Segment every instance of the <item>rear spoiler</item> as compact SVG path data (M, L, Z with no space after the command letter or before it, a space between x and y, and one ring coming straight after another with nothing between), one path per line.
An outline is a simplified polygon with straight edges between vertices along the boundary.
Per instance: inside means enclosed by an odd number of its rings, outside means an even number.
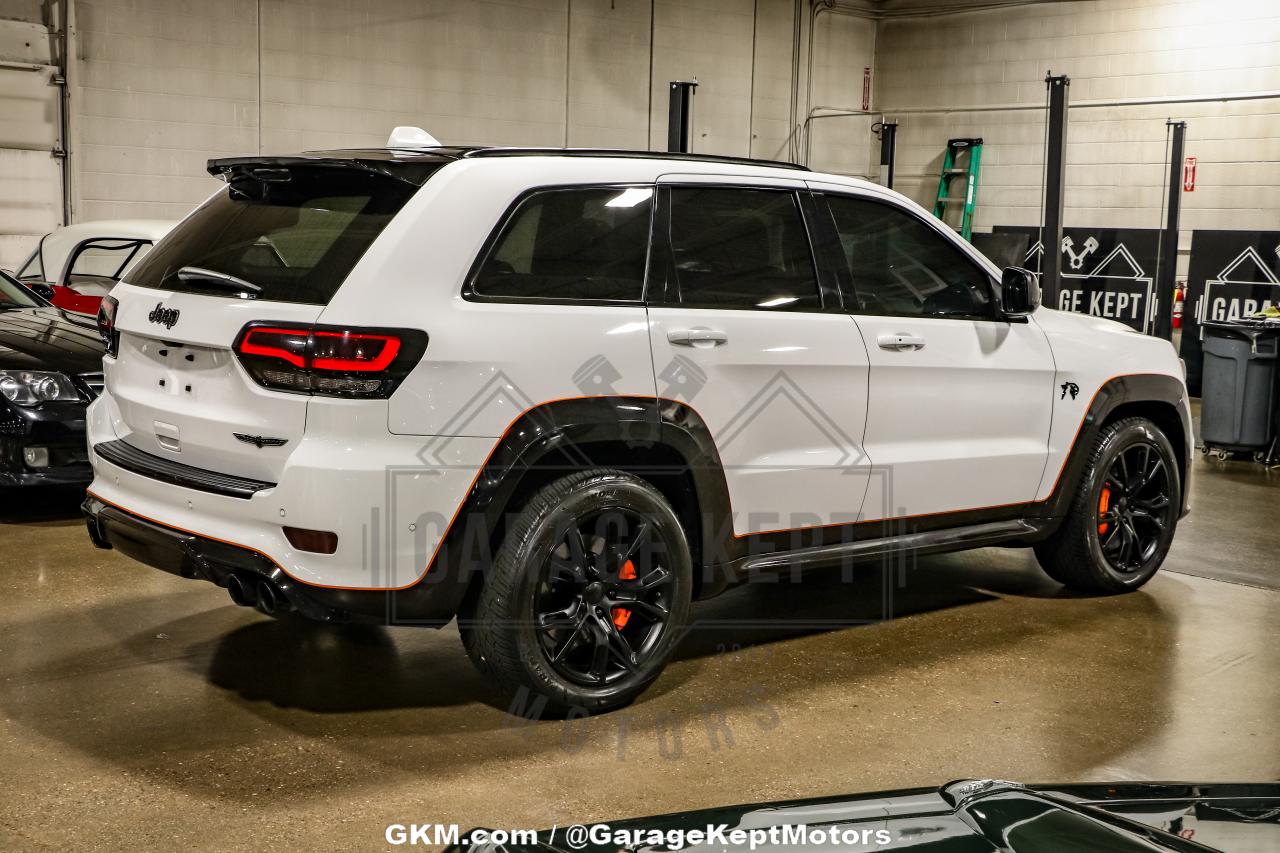
M249 179L267 183L289 180L288 170L296 167L341 169L362 171L387 177L415 186L422 186L431 174L453 158L402 160L305 154L287 156L218 158L208 160L207 171L213 176L228 182L234 179Z

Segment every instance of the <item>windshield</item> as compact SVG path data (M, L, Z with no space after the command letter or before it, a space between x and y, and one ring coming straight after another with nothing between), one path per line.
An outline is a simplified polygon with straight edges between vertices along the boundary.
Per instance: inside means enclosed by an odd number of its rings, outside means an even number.
M255 286L250 290L260 300L326 305L359 259L418 187L396 179L358 169L303 166L255 170L251 175L235 174L228 188L210 199L179 225L126 276L128 283L143 287L237 298L246 291L219 285L211 276L180 274L186 268L229 276Z
M44 280L44 274L42 256L42 251L43 239L41 242L22 265L16 274L19 279L26 280Z
M7 273L0 272L0 309L39 307L42 303L36 300L25 287L20 284Z

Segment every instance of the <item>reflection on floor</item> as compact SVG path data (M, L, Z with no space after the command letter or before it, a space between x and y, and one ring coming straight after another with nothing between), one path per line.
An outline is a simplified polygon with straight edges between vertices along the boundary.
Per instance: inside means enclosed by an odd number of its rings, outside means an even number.
M584 721L522 723L490 705L452 630L335 628L269 619L229 605L223 591L158 573L89 546L71 494L29 498L0 525L0 850L41 850L89 840L103 848L381 849L385 824L410 821L517 826L618 817L734 802L933 784L968 775L1050 781L1153 778L1271 780L1280 776L1280 643L1280 565L1273 544L1280 515L1280 471L1197 459L1193 506L1163 573L1138 595L1094 599L1071 596L1043 577L1026 551L985 550L770 585L743 588L696 608L700 622L657 687L626 712Z

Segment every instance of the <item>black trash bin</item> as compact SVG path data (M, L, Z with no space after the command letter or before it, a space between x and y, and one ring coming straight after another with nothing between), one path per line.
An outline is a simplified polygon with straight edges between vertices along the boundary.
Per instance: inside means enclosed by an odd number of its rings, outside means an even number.
M1276 436L1277 372L1277 353L1280 349L1280 323L1257 320L1203 323L1203 368L1201 422L1201 436L1205 449L1268 453Z

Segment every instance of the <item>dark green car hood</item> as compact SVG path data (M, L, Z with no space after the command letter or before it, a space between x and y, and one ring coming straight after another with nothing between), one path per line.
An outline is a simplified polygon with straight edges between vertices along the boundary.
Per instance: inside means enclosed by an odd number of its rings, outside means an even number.
M459 853L617 853L630 850L669 851L676 833L716 826L747 831L777 829L765 843L720 843L692 845L688 849L749 853L787 849L857 851L886 850L937 853L1130 853L1280 850L1280 783L1248 784L1137 783L1028 786L993 780L968 780L934 788L737 806L607 822L609 839L597 828L598 837L585 843L571 843L567 834L573 816L563 817L556 830L539 832L537 844L471 843L469 836L449 850ZM781 831L798 825L815 830L854 830L824 843L798 846ZM638 836L639 843L618 840L618 831Z

